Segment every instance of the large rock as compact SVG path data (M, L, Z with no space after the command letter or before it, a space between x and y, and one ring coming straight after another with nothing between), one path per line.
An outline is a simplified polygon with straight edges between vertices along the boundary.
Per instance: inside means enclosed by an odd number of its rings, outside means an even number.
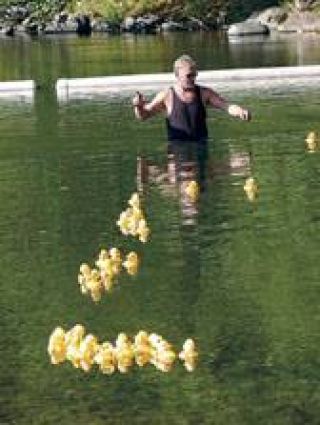
M169 20L170 21L163 22L160 27L161 31L167 32L182 31L186 29L183 25L177 22Z
M228 30L228 35L231 36L256 35L257 34L268 34L269 30L267 26L262 24L254 19L248 19L248 20L238 23L231 25Z
M121 25L121 29L124 31L128 31L129 32L133 31L134 28L136 23L136 19L133 17L129 16L125 18Z
M22 23L18 26L17 27L18 32L20 32L21 31L31 35L38 35L40 30L40 23L38 17L33 15L29 15L26 19L24 19Z
M74 18L70 16L65 22L60 22L54 21L46 23L43 32L46 34L60 34L75 33L77 32L78 24Z
M267 26L269 29L274 30L272 29L277 29L279 24L283 23L286 19L288 15L288 10L284 7L271 7L267 9L266 9L260 13L256 16L256 20L260 23Z
M125 32L140 33L156 33L157 25L162 21L157 15L147 14L149 15L140 16L135 18L131 17L126 17L121 25L121 30Z
M138 17L136 20L136 24L134 30L134 32L139 33L149 33L149 34L157 32L156 31L156 22L158 21L154 21L152 18L146 17Z
M6 9L6 15L7 19L10 19L11 21L19 24L20 23L29 16L32 10L31 6L27 4L25 6L23 5L15 5L13 4Z
M92 30L95 32L101 32L113 34L118 34L120 31L120 25L116 23L105 20L100 18L101 19L96 19L92 21Z
M318 1L314 0L294 0L294 4L295 8L298 12L303 12L309 10L315 6L317 5Z
M307 12L293 12L288 15L288 17L284 23L278 26L278 31L283 32L320 32L320 16L314 13L306 11Z
M3 34L7 36L13 36L15 32L15 30L14 26L10 25L6 25L0 28L0 34Z

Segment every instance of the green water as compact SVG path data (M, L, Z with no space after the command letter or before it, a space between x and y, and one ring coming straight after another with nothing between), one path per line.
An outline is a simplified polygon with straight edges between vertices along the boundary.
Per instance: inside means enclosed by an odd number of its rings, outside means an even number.
M153 36L137 36L127 35L120 36L96 35L91 38L76 38L72 36L48 36L44 38L32 39L22 37L12 38L0 38L0 81L32 78L44 86L49 85L58 78L65 77L78 77L159 72L169 72L176 57L186 52L196 58L200 69L243 68L273 66L289 66L313 64L318 64L320 60L319 41L319 35L309 34L274 34L270 36L255 36L229 39L224 35L218 35L214 33L183 34L168 34Z
M94 53L89 50L90 41L70 38L63 42L58 39L23 43L30 61L0 61L1 80L32 77L48 83L47 89L37 92L33 102L0 100L0 305L1 311L0 424L12 425L157 424L271 425L318 424L320 415L319 274L318 258L320 217L319 174L319 152L307 152L304 140L310 130L319 130L319 87L247 91L227 94L235 101L249 106L254 116L252 123L242 123L210 110L208 122L211 136L205 189L196 208L188 209L176 190L164 180L150 178L143 186L143 198L152 235L150 242L144 245L119 233L115 223L127 200L137 186L137 157L144 157L159 173L166 171L167 159L163 117L143 123L134 121L129 99L124 97L83 99L58 104L50 87L57 76L94 75L134 72L135 66L143 72L169 70L168 62L177 54L181 40L162 50L153 38L130 40L134 46L131 59L115 51L112 64L105 64L104 48L108 48L101 38L94 42ZM46 351L49 334L59 324L67 329L80 322L101 340L114 341L121 330L133 336L141 329L161 334L179 350L187 337L194 337L200 352L200 363L193 373L187 373L179 362L167 375L152 367L135 368L127 375L104 376L95 369L87 374L66 365L52 366ZM126 279L97 305L79 292L77 278L80 262L87 261L92 264L101 248L113 246L137 250L142 259L140 272L135 279ZM250 204L243 190L244 181L252 173L261 188L256 202ZM209 68L214 60L192 37L189 44ZM140 62L135 50L139 42L155 56L155 64L147 56ZM1 54L10 47L18 48L14 40L1 45ZM49 46L56 46L59 51L55 57L51 55ZM111 39L110 43L129 43L128 39ZM232 64L227 54L224 63ZM158 48L152 51L153 40Z

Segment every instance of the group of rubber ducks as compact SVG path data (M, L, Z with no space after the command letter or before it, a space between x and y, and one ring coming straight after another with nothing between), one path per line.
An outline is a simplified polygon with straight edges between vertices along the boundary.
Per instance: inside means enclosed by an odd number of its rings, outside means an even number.
M78 281L82 294L90 294L93 301L97 302L101 300L103 292L109 292L118 280L118 277L124 267L130 276L137 275L139 264L138 254L133 251L129 252L123 260L119 248L111 248L109 251L102 249L96 262L95 263L96 267L92 268L86 263L81 264L78 276ZM146 243L150 234L150 230L146 222L145 216L142 210L140 197L138 193L133 193L128 202L129 206L125 211L121 213L117 223L122 233L126 235L138 236L139 241Z
M187 339L183 345L182 350L178 355L170 344L159 335L154 333L149 334L144 331L139 331L132 341L124 332L119 334L114 345L107 341L100 343L94 334L86 334L84 326L77 324L67 332L61 327L57 327L52 333L49 339L48 351L52 364L59 364L69 360L73 366L87 372L96 364L102 373L110 375L117 370L121 373L127 373L134 363L141 367L147 364L151 364L161 371L166 372L170 371L177 357L183 362L185 367L190 372L194 370L198 359L198 354L193 339ZM84 262L80 267L78 282L82 293L91 295L92 299L96 302L100 301L103 292L111 290L122 270L126 269L127 273L132 276L137 275L139 264L139 259L136 252L130 252L124 258L118 248L111 248L108 252L105 248L101 250L93 268ZM123 234L137 236L141 242L147 242L150 232L141 207L141 203L138 193L134 193L128 201L129 207L121 214L117 223Z
M245 183L243 187L249 201L254 201L257 197L259 190L256 180L252 177L248 177L245 182ZM305 140L308 151L312 153L315 152L320 149L320 135L315 131L310 131L306 137Z
M94 302L99 302L102 296L103 292L107 292L111 291L114 285L118 280L118 278L123 268L126 269L127 273L132 276L137 275L139 264L139 259L137 253L133 251L129 252L123 262L120 250L117 248L111 248L109 251L102 249L99 254L97 261L95 263L97 268L92 268L86 263L81 264L78 278L78 282L80 286L81 293L90 295Z
M183 362L187 371L191 372L195 369L199 355L194 342L192 339L187 339L183 345L182 350L178 355L174 350L171 344L161 336L155 333L149 334L141 329L133 339L129 338L127 334L123 333L119 334L114 344L107 341L99 343L97 337L92 334L85 335L85 329L83 325L77 324L67 332L61 327L57 327L52 333L49 338L48 351L52 364L57 365L69 360L75 368L81 369L86 372L90 371L95 363L103 374L111 375L118 370L121 373L127 373L131 367L135 364L141 367L151 364L159 370L163 372L169 372L178 357Z
M138 193L133 193L131 197L128 202L129 206L125 211L121 212L117 224L119 227L122 234L127 235L138 237L139 240L144 243L148 241L150 234L150 229L147 224L145 216L141 206L141 201Z

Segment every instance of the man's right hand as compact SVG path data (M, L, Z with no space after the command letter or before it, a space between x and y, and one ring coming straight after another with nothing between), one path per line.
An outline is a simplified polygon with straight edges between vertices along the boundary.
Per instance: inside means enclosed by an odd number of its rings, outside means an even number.
M139 108L143 106L146 102L142 94L138 91L137 91L134 96L132 100L132 103L134 107L138 107Z

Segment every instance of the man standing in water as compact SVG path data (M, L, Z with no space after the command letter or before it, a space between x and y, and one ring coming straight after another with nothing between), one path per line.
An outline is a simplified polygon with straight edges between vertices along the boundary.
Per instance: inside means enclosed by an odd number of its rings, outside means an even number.
M197 76L197 66L193 59L187 55L183 55L174 62L174 73L176 78L176 82L174 86L158 93L151 102L147 102L141 93L137 92L132 101L134 107L135 115L139 120L144 120L160 112L166 113L167 133L169 142L195 142L201 144L206 144L208 136L206 120L206 108L208 105L214 108L226 111L229 115L245 121L249 121L251 117L250 111L240 106L234 104L230 104L222 97L210 88L197 85L195 81Z

